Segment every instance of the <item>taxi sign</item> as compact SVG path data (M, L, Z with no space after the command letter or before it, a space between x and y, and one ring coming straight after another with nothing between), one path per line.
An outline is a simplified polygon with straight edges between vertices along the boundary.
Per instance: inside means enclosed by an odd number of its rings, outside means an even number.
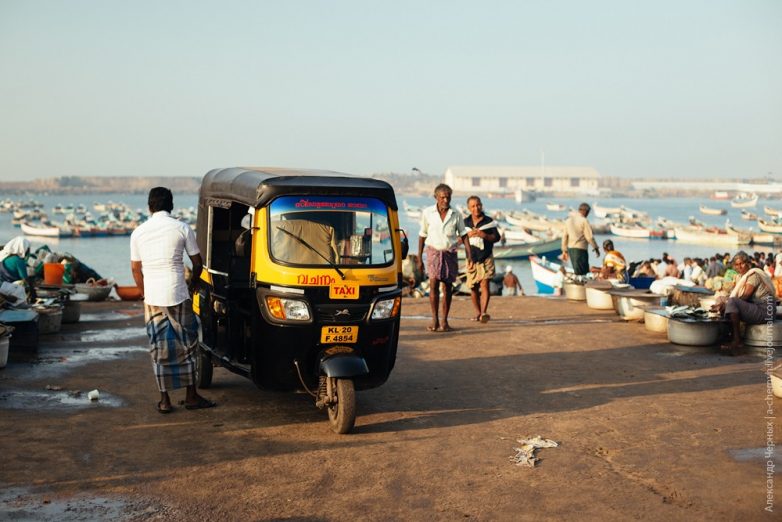
M349 299L354 300L359 298L359 290L360 286L357 282L339 281L341 282L336 282L329 285L329 299Z
M324 326L321 330L321 344L338 343L357 343L359 326Z

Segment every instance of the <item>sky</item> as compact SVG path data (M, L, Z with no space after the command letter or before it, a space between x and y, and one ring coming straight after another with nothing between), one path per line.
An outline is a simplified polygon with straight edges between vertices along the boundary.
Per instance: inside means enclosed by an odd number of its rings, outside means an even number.
M547 165L595 167L603 176L690 179L782 177L782 2L777 0L533 1L290 1L0 0L0 182L67 176L201 176L212 168L250 165L320 168L359 174L420 171L440 176L451 165Z

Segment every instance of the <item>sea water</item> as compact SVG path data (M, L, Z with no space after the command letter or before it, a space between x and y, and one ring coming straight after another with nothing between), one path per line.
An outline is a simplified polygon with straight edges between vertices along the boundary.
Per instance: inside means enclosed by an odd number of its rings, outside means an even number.
M546 210L546 203L558 203L575 208L583 201L605 207L626 207L647 213L654 221L660 216L676 222L686 223L691 215L708 225L724 226L727 218L737 227L757 230L757 223L741 219L740 209L731 208L729 201L710 201L706 198L665 198L657 199L605 198L599 199L547 198L528 203L516 203L513 199L482 197L485 212L521 210L525 209L553 218L564 218L568 212L554 212ZM112 277L121 285L133 285L129 257L129 236L108 236L110 237L39 238L29 237L34 249L45 243L54 251L71 253L104 277ZM595 237L600 246L605 238L612 238L617 250L623 253L629 262L661 257L665 251L679 261L684 257L707 257L728 251L732 254L737 250L725 246L697 245L659 239L634 239L602 234ZM52 207L56 205L83 205L96 217L99 213L93 209L93 203L124 203L134 209L146 209L146 194L38 195L25 197L0 193L0 199L28 200L33 199L44 204L44 211L55 221L62 220L62 216L52 214ZM411 253L417 253L419 226L418 221L409 219L401 208L403 200L416 207L434 204L434 197L408 196L397 194L397 201L400 207L400 223L410 239ZM535 293L535 288L528 261L508 261L500 260L496 270L501 271L510 263L528 293ZM12 213L0 213L0 244L17 235L22 235L20 228L11 224ZM197 207L197 194L174 194L174 208ZM760 200L756 207L749 210L763 217L763 206L782 209L782 200ZM711 216L698 213L700 204L727 209L727 216ZM603 260L590 251L590 265L599 266ZM466 197L454 197L452 205L466 207ZM773 249L769 246L760 245L757 250L769 252ZM748 252L755 252L751 246L741 247ZM592 214L589 218L593 223L597 218Z

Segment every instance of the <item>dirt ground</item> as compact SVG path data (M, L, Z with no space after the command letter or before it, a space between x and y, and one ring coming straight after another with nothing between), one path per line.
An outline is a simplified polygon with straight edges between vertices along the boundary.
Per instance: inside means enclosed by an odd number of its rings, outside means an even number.
M612 312L591 311L584 304L536 297L494 298L488 325L469 321L471 306L466 298L456 298L452 312L453 333L427 333L428 301L405 300L397 365L389 381L380 388L358 393L358 421L353 435L334 435L307 395L262 392L249 381L217 368L213 387L203 393L219 403L218 408L161 415L154 409L157 395L148 355L140 304L86 303L80 323L64 326L60 334L43 337L36 363L11 362L0 374L0 519L49 520L424 520L559 520L563 519L778 520L782 504L781 476L773 473L774 513L767 512L766 385L761 353L733 358L718 355L716 348L687 348L668 344L664 335L649 333L639 323L624 323ZM540 463L533 469L511 463L518 438L537 435L554 440L561 446L539 450ZM776 417L769 424L778 440L782 425ZM96 388L101 399L91 404L85 394ZM781 449L770 460L782 469ZM175 403L184 397L183 391L175 392ZM772 405L782 413L782 399Z

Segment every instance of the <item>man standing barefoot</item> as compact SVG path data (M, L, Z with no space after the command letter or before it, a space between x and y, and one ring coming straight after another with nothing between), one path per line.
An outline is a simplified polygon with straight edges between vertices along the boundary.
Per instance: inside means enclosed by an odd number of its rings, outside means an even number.
M202 266L202 261L193 231L188 225L172 217L170 213L173 208L173 197L171 191L163 186L151 189L148 198L150 218L132 232L130 241L131 269L137 287L143 292L146 328L152 348L151 353L155 375L160 394L157 411L165 415L173 410L168 390L186 387L185 409L197 409L213 407L215 403L201 396L196 392L193 354L198 342L198 327L184 275L184 253L188 255L193 265L192 282L198 280Z
M468 242L472 263L468 263L467 270L467 285L471 290L471 297L475 311L475 315L473 319L485 323L489 321L488 306L490 298L490 282L495 274L495 265L493 255L493 244L500 239L497 223L483 212L482 202L478 196L470 196L467 200L467 205L470 215L465 220L465 227L467 231Z
M435 205L423 209L421 217L421 228L419 236L418 263L419 268L423 273L423 254L426 253L426 269L430 282L429 298L433 319L427 330L445 332L451 330L448 319L452 295L452 288L458 274L457 248L459 243L465 245L468 265L472 264L469 249L467 245L464 223L459 213L450 208L452 190L448 185L440 184L434 190ZM442 322L439 316L439 296L441 283L443 283L444 298L442 308Z

